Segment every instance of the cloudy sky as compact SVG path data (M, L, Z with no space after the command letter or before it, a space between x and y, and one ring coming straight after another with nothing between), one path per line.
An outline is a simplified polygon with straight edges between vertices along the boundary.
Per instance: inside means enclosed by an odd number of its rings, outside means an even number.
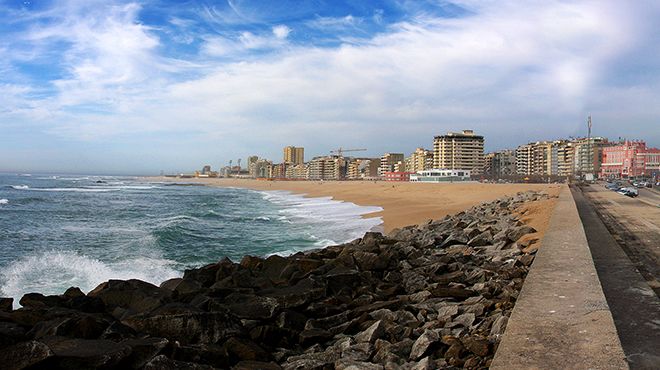
M418 146L431 147L433 136L470 127L486 137L486 151L513 147L529 141L586 135L586 116L593 115L594 135L643 139L653 146L660 146L660 8L658 0L612 1L402 0L380 1L352 0L204 1L16 1L0 0L0 171L149 174L164 171L188 171L209 163L214 167L253 154L281 161L283 145L305 146L307 158L340 147L368 148L367 155L377 156L387 151L410 153Z

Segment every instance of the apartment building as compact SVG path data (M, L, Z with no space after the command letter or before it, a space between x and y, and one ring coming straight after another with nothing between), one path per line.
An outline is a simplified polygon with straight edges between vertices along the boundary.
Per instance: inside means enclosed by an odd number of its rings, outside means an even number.
M495 152L489 153L485 155L485 164L483 172L486 176L493 178L505 178L517 175L516 162L516 155L514 150L502 150Z
M393 172L402 167L399 163L404 161L404 153L386 153L381 156L380 165L379 176L384 176L385 173L389 172Z
M340 180L346 178L346 159L338 156L326 156L324 157L316 157L308 163L307 178L311 180Z
M307 179L308 177L308 167L307 165L303 163L304 164L288 165L286 169L285 176L288 179Z
M304 163L304 147L286 146L283 150L283 162L288 164L299 165Z
M347 160L347 178L352 180L377 177L380 166L380 158L351 158Z
M594 137L592 138L580 138L573 141L574 149L573 173L577 175L588 174L597 174L601 172L601 165L603 161L603 148L613 145L605 138L601 137Z
M459 169L470 170L472 174L478 175L482 173L484 162L484 140L483 136L477 135L471 130L464 130L460 133L450 132L445 135L439 136L435 136L434 141L433 153L434 157L433 162L433 167L437 169Z
M406 158L405 163L405 170L411 172L416 172L425 170L433 168L433 151L422 148L417 148L410 156Z

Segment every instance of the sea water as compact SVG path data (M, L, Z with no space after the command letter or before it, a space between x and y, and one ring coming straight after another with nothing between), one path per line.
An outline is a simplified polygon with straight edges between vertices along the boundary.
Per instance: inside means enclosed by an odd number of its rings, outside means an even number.
M379 226L381 218L362 218L364 214L380 211L380 207L364 207L327 198L311 198L280 191L258 191L234 188L218 188L182 183L163 183L128 177L52 175L0 174L0 296L19 298L26 293L61 294L67 287L76 286L87 292L108 279L139 279L157 284L167 279L180 276L185 269L205 265L226 257L238 262L245 255L267 256L272 254L287 255L297 252L350 241Z

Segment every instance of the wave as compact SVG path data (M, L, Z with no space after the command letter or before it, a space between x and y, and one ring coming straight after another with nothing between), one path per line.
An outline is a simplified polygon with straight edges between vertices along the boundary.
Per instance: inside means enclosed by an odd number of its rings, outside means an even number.
M277 220L305 226L312 230L315 235L309 235L315 247L324 247L330 245L343 243L363 236L366 232L378 229L382 224L382 217L363 218L364 215L382 211L382 207L372 206L359 206L353 203L335 200L330 197L305 197L305 195L295 194L285 191L261 191L262 198L281 208L278 212L280 216Z
M29 186L27 185L12 185L11 188L17 190L25 190L29 189Z
M0 205L4 204L8 204L9 202L9 200L7 199L2 198L4 199L0 199Z
M85 292L92 290L101 283L110 279L138 279L156 284L168 279L179 276L180 272L172 268L172 261L160 258L148 257L129 258L123 261L108 263L71 251L57 251L53 250L29 255L13 262L0 271L1 281L0 292L4 296L14 297L17 302L24 294L32 292L39 292L46 295L51 294L62 294L67 287L76 286Z

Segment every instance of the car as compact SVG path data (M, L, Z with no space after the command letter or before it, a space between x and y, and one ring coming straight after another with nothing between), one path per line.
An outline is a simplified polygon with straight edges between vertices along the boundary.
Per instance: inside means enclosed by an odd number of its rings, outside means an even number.
M638 191L636 188L632 187L626 187L618 190L617 193L631 197L637 197L638 195Z
M622 188L621 187L619 184L614 183L610 183L606 185L606 187L608 190L617 191Z

